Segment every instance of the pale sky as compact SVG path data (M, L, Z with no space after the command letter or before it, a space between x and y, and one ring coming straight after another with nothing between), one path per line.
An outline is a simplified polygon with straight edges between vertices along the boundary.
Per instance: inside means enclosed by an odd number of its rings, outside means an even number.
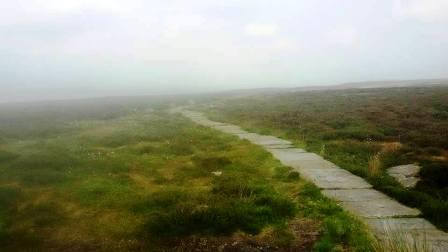
M174 92L174 93L262 87L287 87L311 85L336 84L343 82L393 79L448 78L448 0L219 0L0 0L0 102L33 99L47 99L110 95L130 95Z

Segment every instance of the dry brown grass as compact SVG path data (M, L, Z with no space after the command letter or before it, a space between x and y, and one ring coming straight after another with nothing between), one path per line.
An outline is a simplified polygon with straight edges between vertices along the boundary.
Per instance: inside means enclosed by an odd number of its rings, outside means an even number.
M377 240L374 245L374 251L379 252L422 252L439 251L432 247L427 240L425 235L422 237L414 234L410 234L400 230L393 231L388 228L385 228L385 234L383 240Z
M379 153L377 153L375 154L369 158L368 165L368 175L371 177L375 177L381 174L381 154Z
M402 143L398 142L384 142L382 143L381 144L382 148L382 152L391 152L399 150L403 146Z

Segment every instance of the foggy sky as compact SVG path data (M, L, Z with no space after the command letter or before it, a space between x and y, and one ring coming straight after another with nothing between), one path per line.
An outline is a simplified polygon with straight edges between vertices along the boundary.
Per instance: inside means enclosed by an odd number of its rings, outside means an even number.
M0 0L0 102L21 100L67 98L109 95L124 95L191 92L260 87L286 87L387 79L448 78L448 0L440 0L224 0L220 1L196 0Z

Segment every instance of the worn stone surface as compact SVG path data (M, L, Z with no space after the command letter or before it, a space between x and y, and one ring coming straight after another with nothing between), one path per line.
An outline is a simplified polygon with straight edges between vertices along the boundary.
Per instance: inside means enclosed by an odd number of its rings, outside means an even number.
M376 236L381 239L390 239L391 232L401 232L405 234L405 238L411 245L415 243L424 243L434 251L448 251L448 234L439 230L426 220L417 217L421 211L403 205L382 193L375 190L363 179L358 177L313 153L309 153L301 149L294 148L291 142L275 137L246 132L238 126L210 121L200 113L178 109L172 111L180 113L201 125L212 127L223 132L235 135L241 138L262 146L285 165L290 166L300 172L303 177L316 184L326 196L335 200L344 208L354 214L363 218L366 223ZM399 174L400 178L411 178L418 174L416 167L405 167L401 166L392 168L388 171L391 176Z
M390 198L384 194L379 192L379 191L372 189L358 189L354 190L324 190L322 191L326 196L334 199L338 201L361 201L382 200Z
M353 189L345 190L338 189L334 190L324 190L322 191L324 195L337 201L345 208L354 214L363 217L375 218L394 217L402 217L417 216L421 213L419 210L407 207L390 198L382 193L372 189Z
M421 168L417 165L413 164L409 164L407 165L403 165L392 167L388 169L387 168L387 173L391 176L395 178L403 187L410 188L415 187L419 180L418 176L420 169Z
M378 233L386 233L390 231L398 231L400 230L408 232L425 231L433 231L438 229L425 219L421 218L366 218L365 220L368 225L374 229L378 231Z
M300 154L302 154L306 153L303 149L293 148L286 148L281 149L269 147L268 150L273 156L285 164L290 165L299 160L304 160L302 159Z
M245 135L245 139L246 139L255 144L264 146L279 145L285 144L289 145L293 144L289 141L281 139L271 136L265 136L253 133L252 133L250 134Z
M247 134L248 132L241 129L240 127L232 125L217 125L212 127L223 132L230 134Z
M279 149L285 149L296 148L291 144L273 144L275 145L270 145L266 147L268 150Z
M301 161L323 161L323 160L319 155L312 153L306 152L300 149L288 149L286 150L270 150L271 153L277 158L281 161L287 163Z
M345 170L332 168L333 169L298 169L299 173L322 189L332 189L336 188L341 189L364 188L369 188L373 187L361 178L354 175Z
M323 159L318 159L320 160L303 160L295 162L291 162L291 166L300 170L303 169L340 169L339 167L332 163L328 161Z
M444 232L438 229L433 225L424 219L422 218L386 218L376 219L366 218L365 221L370 228L379 238L384 240L391 239L392 241L398 237L398 239L406 239L409 243L417 245L414 247L420 247L424 246L429 247L427 251L448 251L448 235Z

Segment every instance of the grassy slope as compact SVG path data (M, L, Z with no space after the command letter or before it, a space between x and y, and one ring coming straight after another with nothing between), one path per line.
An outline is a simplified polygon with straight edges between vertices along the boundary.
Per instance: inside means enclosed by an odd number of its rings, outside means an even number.
M369 180L376 188L385 192L406 204L420 208L428 219L441 228L448 230L448 197L448 87L432 87L430 88L405 88L323 91L258 96L236 99L217 105L212 109L206 109L214 119L233 122L255 131L275 135L294 140L297 144L313 152L320 154L344 168ZM422 180L415 189L404 189L385 173L385 169L394 165L412 163L418 163L423 166L421 174Z
M0 129L3 137L0 146L0 250L68 250L116 251L153 249L172 247L189 248L192 235L203 237L216 237L227 236L240 229L242 238L268 242L274 246L297 248L311 247L319 233L321 239L314 245L317 250L326 250L337 247L350 248L363 251L369 248L369 239L362 226L333 203L322 197L315 187L302 181L286 167L282 166L262 149L232 137L195 125L187 120L156 110L125 112L118 115L102 117L106 113L102 110L97 114L72 117L46 121L37 115L30 119L10 120L11 124ZM212 175L213 171L223 171L221 176ZM312 223L308 225L291 225L294 223ZM259 234L252 238L246 234Z

